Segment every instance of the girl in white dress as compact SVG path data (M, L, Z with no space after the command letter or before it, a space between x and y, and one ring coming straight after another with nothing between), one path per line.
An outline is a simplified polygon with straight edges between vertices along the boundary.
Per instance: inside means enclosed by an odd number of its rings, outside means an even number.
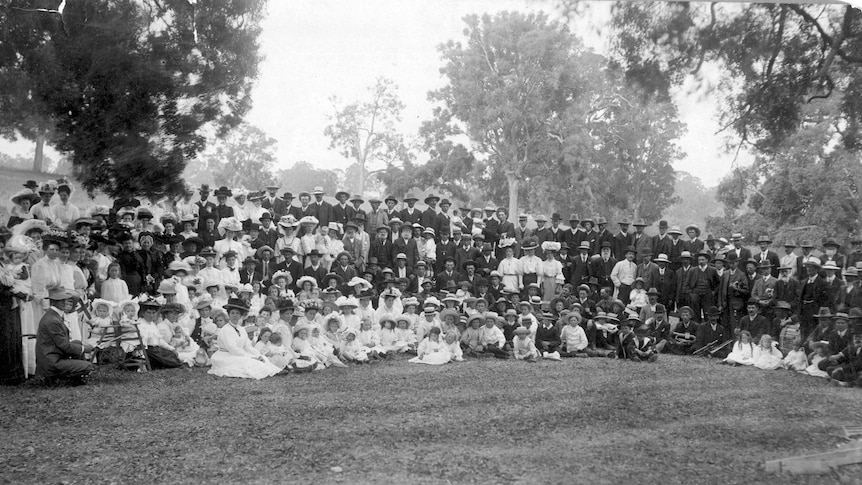
M108 265L107 271L108 279L103 282L101 286L101 298L117 303L131 298L126 282L120 278L120 264L113 262Z
M452 333L446 333L444 339L445 344L448 348L451 357L450 360L452 362L459 362L463 361L463 351L460 346L459 335Z
M433 365L442 365L448 363L452 357L450 353L448 345L440 339L441 331L439 327L432 327L429 331L427 336L420 344L417 351L417 356L409 360L410 363L415 363Z
M755 350L756 346L753 344L751 334L746 329L740 332L738 339L733 345L731 353L723 361L732 365L754 365Z
M825 342L813 342L811 346L813 350L809 356L810 365L804 370L804 373L815 377L830 378L827 372L819 369L819 362L829 357L829 353L828 344Z
M783 355L778 348L778 343L772 339L771 335L765 334L761 338L759 346L755 349L754 366L760 369L767 370L776 370L782 366Z
M360 325L360 329L358 333L358 339L368 352L370 359L375 359L386 358L387 354L385 349L381 345L379 331L373 329L371 320L366 319L361 321Z
M309 340L310 334L313 327L307 323L303 322L297 324L294 328L293 333L293 337L291 345L298 357L297 358L305 361L311 366L315 368L323 368L324 364L325 356L313 348L312 344Z
M211 357L212 367L208 373L216 376L261 379L275 375L281 370L253 347L242 324L242 320L249 310L240 299L230 299L224 308L228 313L229 323L219 330L217 342L218 350Z

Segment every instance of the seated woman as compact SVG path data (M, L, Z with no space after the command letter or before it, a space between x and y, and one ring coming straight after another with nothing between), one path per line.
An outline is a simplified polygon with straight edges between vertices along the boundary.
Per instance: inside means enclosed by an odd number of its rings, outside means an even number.
M440 339L441 331L439 327L432 327L429 331L427 336L419 345L417 356L409 360L410 363L416 363L434 365L440 365L448 363L452 357L450 353L448 345Z
M272 376L280 372L279 368L258 352L253 346L245 330L242 326L242 320L248 312L248 307L243 300L230 298L224 308L228 313L228 324L219 329L217 342L218 350L211 357L212 367L208 373L218 376L260 379Z

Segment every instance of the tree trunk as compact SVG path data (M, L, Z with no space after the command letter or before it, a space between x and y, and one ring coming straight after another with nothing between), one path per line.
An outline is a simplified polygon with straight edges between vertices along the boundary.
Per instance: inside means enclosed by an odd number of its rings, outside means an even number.
M366 174L365 165L361 160L358 165L359 165L359 178L358 191L358 195L364 197L364 191Z
M45 139L45 134L41 130L36 139L36 144L33 163L33 172L41 173L43 169L43 155Z
M519 201L518 199L520 180L513 172L506 172L506 178L508 183L509 201L508 207L509 211L508 218L510 223L517 221L519 209L518 206Z

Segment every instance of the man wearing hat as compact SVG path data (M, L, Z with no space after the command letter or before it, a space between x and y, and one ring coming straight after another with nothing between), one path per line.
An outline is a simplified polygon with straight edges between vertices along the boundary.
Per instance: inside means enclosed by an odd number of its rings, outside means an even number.
M436 291L441 292L445 289L450 281L455 282L459 281L461 279L461 275L455 271L456 263L456 259L453 257L447 257L444 261L444 269L436 275Z
M722 312L715 306L711 306L705 309L706 320L703 324L699 325L695 333L696 337L693 346L693 351L697 351L705 347L717 346L726 342L732 338L726 331L726 329L718 322ZM728 355L730 350L728 345L719 350L707 355L711 357L724 358Z
M509 221L509 212L507 208L502 206L497 208L497 217L499 221L494 241L495 243L504 238L513 238L515 235L515 227L513 223Z
M373 197L368 200L371 208L367 215L367 228L370 235L376 235L378 228L383 227L388 227L389 216L386 210L381 208L382 201L378 197Z
M733 247L728 251L736 254L737 260L741 265L752 257L751 251L747 248L743 247L742 243L744 238L741 233L732 233L731 240Z
M688 252L690 255L690 251L686 251L685 246L685 242L681 240L682 231L677 226L673 226L667 231L670 238L668 249L666 253L671 262L670 266L673 271L678 271L682 264L680 257L683 252Z
M449 213L451 206L451 202L447 199L443 198L439 204L439 212L437 215L434 226L435 233L439 237L444 231L448 232L451 231L451 217Z
M844 268L845 264L845 256L839 252L841 246L835 238L828 238L823 245L824 251L823 249L824 254L821 259L821 263L825 267L828 262L834 262L838 268Z
M256 270L259 264L257 260L250 256L243 260L242 264L242 268L239 272L239 280L240 284L250 284L255 281L260 281Z
M659 254L653 261L658 267L656 277L657 281L654 287L659 291L658 303L662 304L668 309L674 309L676 304L677 284L676 273L670 267L670 261L666 254Z
M514 229L514 237L519 249L522 246L522 241L527 238L533 236L534 230L528 227L528 216L524 213L520 213L518 216L518 222ZM516 248L514 256L519 257L520 250Z
M36 219L45 221L49 226L53 225L57 218L54 213L51 206L51 200L55 194L55 189L52 183L43 183L39 189L40 202L32 205L29 212L31 216Z
M384 204L387 207L383 210L387 217L387 220L396 217L400 219L400 210L397 210L396 207L400 201L392 195L388 195L384 200Z
M400 254L406 255L407 267L412 270L419 258L418 246L416 241L412 236L412 227L406 224L401 227L399 237L394 241L392 249L393 253L391 258L394 262L395 255Z
M659 234L653 237L652 248L654 254L669 254L671 247L671 239L668 233L669 226L667 220L660 220L658 226Z
M677 259L680 267L675 271L678 284L676 298L676 302L679 307L684 306L690 307L691 303L690 292L691 294L691 288L689 280L693 268L691 264L693 257L688 250L683 250ZM699 319L699 315L696 316L692 311L692 317Z
M686 227L686 234L689 239L685 243L685 250L687 250L693 254L697 254L703 251L704 247L704 241L700 239L701 231L696 224L691 224Z
M439 202L440 198L432 193L423 200L427 207L421 214L420 221L421 225L425 228L432 228L437 232L437 203Z
M636 256L636 249L631 245L621 250L624 258L615 265L611 272L610 277L616 290L616 297L621 300L627 306L630 302L629 295L637 273L637 265L634 261Z
M333 206L331 211L332 215L330 221L344 225L351 220L354 212L354 208L346 203L350 197L350 194L344 190L336 192L335 196L337 203Z
M780 260L777 254L773 251L768 249L772 242L770 238L766 235L762 235L756 240L760 250L759 254L754 255L754 259L758 262L759 266L762 266L768 262L770 266L771 275L776 279L778 275L778 268L780 265Z
M821 266L821 275L825 273L824 281L826 282L826 288L828 299L828 304L833 311L835 311L840 294L845 283L839 276L841 272L841 268L836 265L834 261L828 261Z
M393 251L393 243L390 234L390 230L388 226L384 225L378 227L373 235L374 238L369 247L369 262L373 257L381 267L392 267L392 259L395 254Z
M611 252L613 253L614 234L607 228L608 221L603 216L598 216L595 221L596 229L588 231L588 235L591 231L595 236L593 239L593 254L597 255L601 253L601 247L603 243L607 242L611 244ZM580 222L586 229L588 225L592 225L592 221L588 218Z
M565 232L561 229L560 224L562 219L560 213L554 212L551 217L551 226L548 230L549 233L548 238L549 241L558 242L563 242Z
M289 246L281 248L281 255L284 259L283 261L277 264L273 272L273 274L280 271L285 271L291 274L294 286L298 280L304 275L304 271L303 264L299 262L294 258L295 252L293 248Z
M590 277L590 258L591 246L589 242L582 239L577 248L578 254L570 257L569 280L574 286L579 286L588 282Z
M790 267L791 269L790 276L799 276L796 272L796 263L797 257L795 250L797 246L794 241L789 240L784 243L784 250L785 254L780 257L779 262L780 265L778 269L780 274L781 267Z
M641 262L637 268L637 273L636 277L644 278L645 288L657 288L659 283L659 267L656 263L652 261L652 254L650 249L647 247L643 249L644 253L638 251L637 256ZM636 251L639 248L635 247Z
M829 301L826 282L820 275L821 263L818 257L809 257L804 264L805 271L801 284L799 295L799 300L797 306L800 310L801 326L802 336L809 336L815 325L814 316L821 307L828 307Z
M849 267L841 272L846 283L841 289L837 299L837 306L843 305L847 308L862 308L862 285L860 283L858 270L854 267Z
M737 259L737 253L730 251L725 256L730 274L728 278L727 302L722 304L728 305L732 327L736 326L739 320L745 314L745 305L751 294L751 288L749 285L749 280L744 270L740 267L742 263L740 264Z
M93 350L92 346L70 339L70 332L64 321L66 314L73 312L75 305L75 294L59 286L49 291L50 308L43 314L38 326L36 342L36 377L41 380L63 379L74 385L84 384L86 378L94 369L92 364L86 360L84 354Z
M779 276L775 284L775 297L777 302L785 302L789 304L793 313L797 311L796 306L798 302L798 294L800 287L800 283L792 274L795 270L795 256L792 264L786 265L782 265L779 269Z
M775 295L775 287L778 279L772 276L772 266L768 259L767 261L758 263L758 269L759 275L753 282L751 298L756 299L759 303L763 313L769 319L773 317L771 309L776 300Z
M468 261L477 261L481 256L481 250L473 244L473 238L468 234L464 234L462 237L461 245L456 248L455 253L456 267L463 267L464 263Z
M631 236L634 245L639 257L646 255L652 256L653 252L653 239L644 233L644 229L647 224L643 219L638 219L633 224L635 231Z
M498 260L493 255L493 249L491 243L486 242L482 245L481 256L475 260L477 267L477 272L483 277L488 278L491 272L497 269L499 264Z
M633 235L628 233L630 222L625 216L618 222L619 230L614 236L613 245L613 256L619 260L623 260L625 257L626 248L634 246L634 239Z
M612 242L608 241L601 242L600 254L596 257L592 257L590 263L590 276L596 278L600 288L615 288L610 276L618 261L611 255L612 251Z
M711 307L715 306L718 299L718 294L720 287L720 279L716 269L708 264L710 260L710 254L702 250L697 256L697 266L694 266L688 274L688 279L687 283L689 290L689 297L693 313L694 320L699 323L703 321L703 311Z
M580 242L585 239L583 236L585 232L580 225L580 219L578 215L573 212L570 216L568 221L570 229L563 234L562 242L567 243L570 248L576 249L580 246Z
M846 265L849 269L849 267L856 267L856 262L862 262L862 236L858 235L853 235L850 240L851 250L846 259Z
M405 196L404 201L408 206L402 209L399 215L402 222L406 225L412 225L417 223L421 223L422 213L415 207L415 203L420 200L411 193L409 193Z
M324 200L325 193L322 186L318 186L313 189L312 194L315 200L309 204L310 212L318 219L320 227L328 227L329 222L333 220L333 206L328 202Z
M284 195L290 195L290 199L278 197L277 193L280 187L277 184L271 183L265 187L267 193L264 197L261 203L262 207L272 212L275 216L280 218L282 215L286 215L288 206L293 196L288 192Z
M862 317L858 316L853 316L850 320L850 327L848 331L852 334L852 339L848 345L839 352L830 356L829 358L820 363L821 369L827 371L835 384L844 387L848 387L852 385L858 386L862 386Z
M445 259L449 257L454 258L456 255L457 245L453 239L451 239L446 227L442 229L438 236L440 238L436 243L436 259L434 262L434 267L432 269L434 274L438 273L443 270Z

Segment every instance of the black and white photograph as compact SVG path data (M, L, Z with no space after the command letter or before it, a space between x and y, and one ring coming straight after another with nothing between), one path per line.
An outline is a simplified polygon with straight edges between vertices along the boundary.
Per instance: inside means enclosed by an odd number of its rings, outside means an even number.
M0 0L0 484L152 483L519 484L862 484L862 1L433 0Z

